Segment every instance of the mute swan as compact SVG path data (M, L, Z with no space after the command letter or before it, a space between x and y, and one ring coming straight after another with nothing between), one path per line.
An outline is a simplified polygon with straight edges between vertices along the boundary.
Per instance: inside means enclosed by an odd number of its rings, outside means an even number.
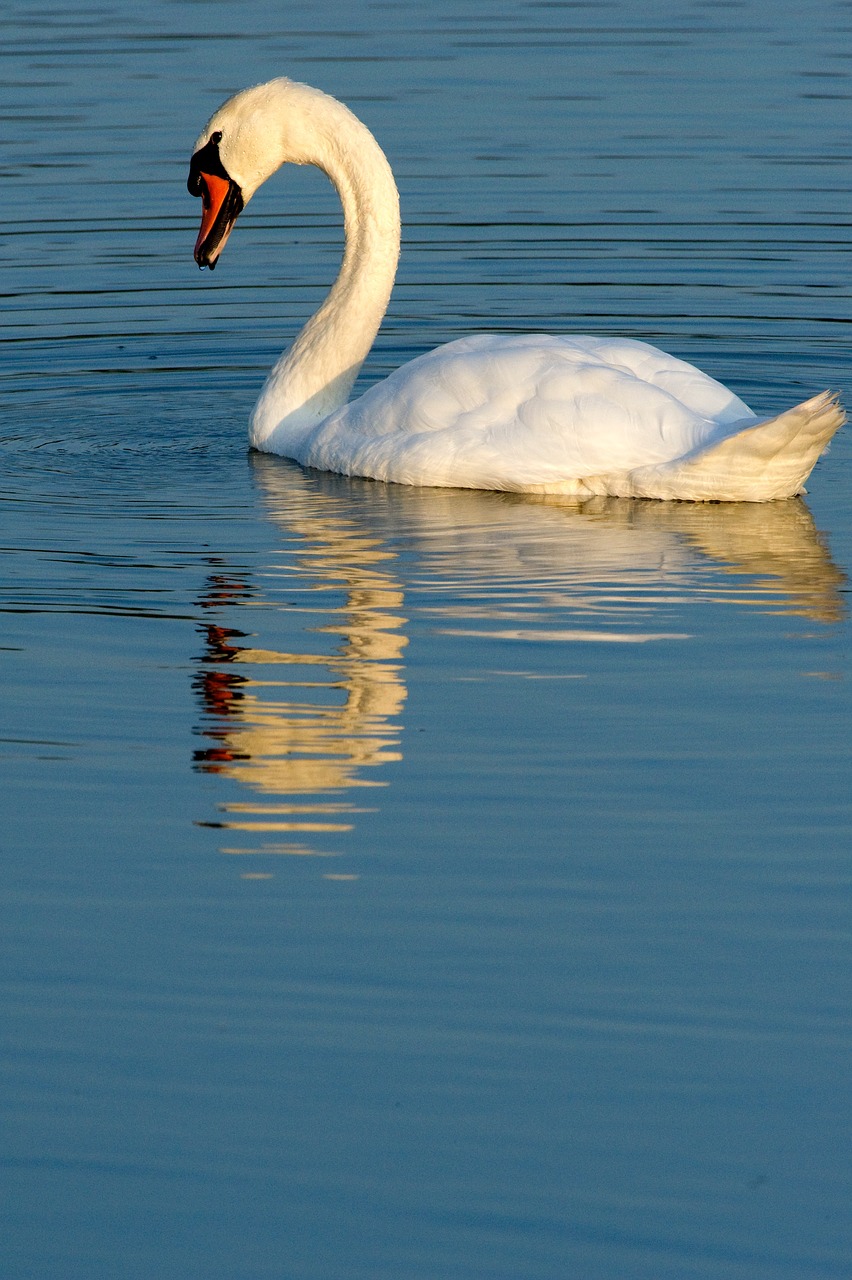
M250 419L250 445L322 470L413 485L690 500L764 501L798 494L817 459L846 416L835 397L826 392L763 422L732 392L688 364L637 340L593 337L478 335L454 341L409 362L351 403L347 398L386 311L398 261L400 236L398 194L388 162L371 133L344 105L315 88L280 78L235 94L216 111L196 142L190 165L188 191L202 199L202 219L194 254L198 266L214 268L237 217L261 184L285 163L312 164L325 171L338 191L344 213L345 247L340 273L325 301L273 367Z

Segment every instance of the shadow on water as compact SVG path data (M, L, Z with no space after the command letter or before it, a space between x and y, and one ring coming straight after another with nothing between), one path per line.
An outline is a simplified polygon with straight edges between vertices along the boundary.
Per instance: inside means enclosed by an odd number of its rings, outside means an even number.
M223 801L219 820L201 823L231 833L223 853L335 856L334 840L352 829L364 788L387 786L386 765L401 762L402 713L407 693L403 660L413 614L432 631L475 644L483 638L527 642L634 643L690 639L693 632L668 629L674 614L682 627L684 610L710 604L803 618L830 626L843 620L845 574L835 565L806 505L800 500L763 504L692 504L620 499L576 500L474 491L413 489L304 471L281 459L252 455L252 468L270 517L292 553L269 564L260 578L219 570L211 574L199 603L209 618L199 628L205 642L194 684L203 715L198 731L206 744L195 752L195 768L238 783L238 798ZM283 612L299 646L282 649L226 622L244 606L261 606L271 634Z

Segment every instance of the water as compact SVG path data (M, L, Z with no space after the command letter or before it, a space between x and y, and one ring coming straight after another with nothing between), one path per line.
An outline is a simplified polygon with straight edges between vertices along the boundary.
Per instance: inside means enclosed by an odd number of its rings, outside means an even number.
M848 400L851 13L846 3L696 5L604 3L325 4L155 2L137 9L11 3L2 19L5 321L2 374L4 868L2 1233L5 1277L344 1278L846 1277L850 1274L849 699L850 435L842 433L813 474L807 499L760 508L545 500L486 493L418 492L315 474L245 450L245 422L266 368L333 277L341 243L335 200L318 174L288 171L256 197L212 277L191 263L198 211L184 190L188 151L208 113L234 88L286 72L347 100L380 137L400 181L405 228L399 284L361 386L435 343L475 330L617 332L651 340L705 368L766 413L830 385Z

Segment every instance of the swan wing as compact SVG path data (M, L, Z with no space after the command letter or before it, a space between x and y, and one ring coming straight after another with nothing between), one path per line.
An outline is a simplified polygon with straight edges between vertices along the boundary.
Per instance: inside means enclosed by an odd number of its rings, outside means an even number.
M453 342L413 360L324 421L298 448L297 460L308 466L410 484L521 490L587 491L583 478L652 467L683 456L757 420L745 404L719 383L684 362L639 341L578 337L476 335Z

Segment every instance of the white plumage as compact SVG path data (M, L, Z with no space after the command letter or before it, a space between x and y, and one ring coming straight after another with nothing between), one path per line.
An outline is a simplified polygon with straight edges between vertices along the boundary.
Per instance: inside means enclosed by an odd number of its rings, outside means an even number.
M251 419L251 445L319 469L412 485L701 500L760 501L796 495L845 414L834 396L825 393L763 422L736 396L699 369L635 340L592 337L477 335L447 344L408 363L351 403L346 401L384 315L395 275L399 249L398 195L388 163L371 134L342 104L312 88L284 79L238 93L217 111L198 140L192 161L206 205L195 256L200 265L214 266L235 217L221 212L227 184L239 195L237 213L264 180L285 162L315 164L329 174L343 204L346 244L341 271L327 299L272 370Z

